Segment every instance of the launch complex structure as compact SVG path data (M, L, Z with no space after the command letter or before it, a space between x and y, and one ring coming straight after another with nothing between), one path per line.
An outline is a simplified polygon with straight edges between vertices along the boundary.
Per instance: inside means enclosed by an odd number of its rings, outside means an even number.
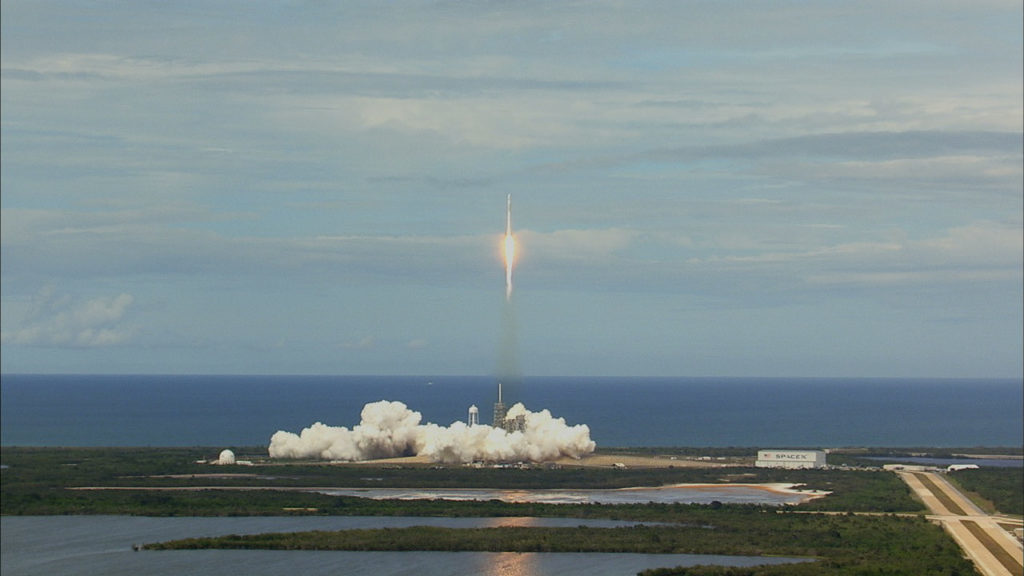
M525 431L525 414L518 414L513 417L508 417L508 409L503 401L502 394L502 382L498 381L498 396L493 408L493 427L503 429L507 432L513 432L517 431L521 432Z

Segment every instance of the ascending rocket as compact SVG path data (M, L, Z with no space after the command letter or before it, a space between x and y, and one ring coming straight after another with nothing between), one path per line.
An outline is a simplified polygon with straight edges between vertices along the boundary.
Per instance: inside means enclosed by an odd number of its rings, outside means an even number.
M506 220L506 229L505 234L506 238L511 237L511 194L507 195Z
M504 250L506 274L506 300L510 299L512 291L512 271L515 253L515 242L512 235L511 224L511 194L508 194L506 208L506 227L504 241Z

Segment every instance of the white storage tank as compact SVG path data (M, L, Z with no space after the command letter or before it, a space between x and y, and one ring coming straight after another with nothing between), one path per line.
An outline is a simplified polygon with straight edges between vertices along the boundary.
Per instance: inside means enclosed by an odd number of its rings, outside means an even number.
M822 468L826 467L826 455L824 451L818 450L759 450L757 458L756 467L796 469Z

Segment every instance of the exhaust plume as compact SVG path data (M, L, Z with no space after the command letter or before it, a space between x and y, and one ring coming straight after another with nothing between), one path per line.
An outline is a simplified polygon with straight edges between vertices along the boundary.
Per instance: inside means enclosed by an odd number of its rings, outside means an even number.
M594 451L596 445L590 438L590 430L586 424L568 426L562 418L554 418L547 409L533 413L518 402L508 412L508 418L525 417L524 431L508 432L501 428L484 425L470 426L460 420L447 427L429 423L421 425L422 414L411 410L402 402L379 401L365 405L362 411L360 424L351 428L329 426L318 422L296 434L280 430L272 436L268 451L271 458L315 458L329 460L357 461L404 456L424 456L437 463L462 464L478 461L504 462L513 461L545 462L564 457L579 458Z

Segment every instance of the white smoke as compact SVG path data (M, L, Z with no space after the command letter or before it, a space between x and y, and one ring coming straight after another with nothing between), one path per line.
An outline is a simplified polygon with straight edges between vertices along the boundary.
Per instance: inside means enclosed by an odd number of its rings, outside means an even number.
M540 462L554 460L564 456L579 458L595 450L588 425L567 426L563 418L554 418L549 411L531 412L518 402L507 413L508 419L524 416L525 430L512 432L486 425L469 426L462 422L455 422L449 427L420 423L422 416L400 402L379 401L365 405L362 411L360 424L352 428L329 426L318 422L296 434L280 430L271 437L269 455L273 458L317 458L329 460L359 461L409 455L427 456L433 462L453 464L480 461L525 461Z

